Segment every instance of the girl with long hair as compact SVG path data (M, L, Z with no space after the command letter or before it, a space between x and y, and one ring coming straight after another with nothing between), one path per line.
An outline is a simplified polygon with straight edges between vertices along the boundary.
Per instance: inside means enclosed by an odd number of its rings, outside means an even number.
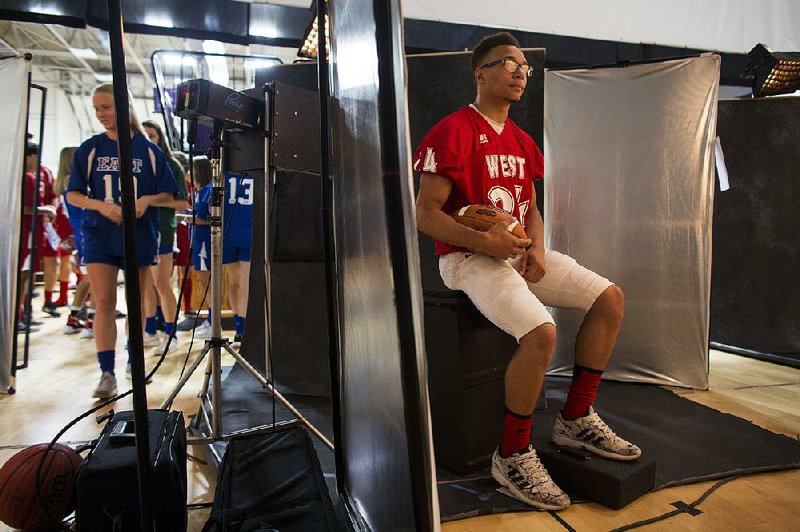
M168 346L169 352L177 350L178 346L174 320L177 312L177 302L171 282L171 275L173 268L173 254L176 249L176 231L177 225L176 210L186 210L189 205L183 169L179 162L175 159L159 124L151 120L145 120L142 125L149 140L160 147L166 157L178 188L178 194L169 206L157 207L160 237L157 263L150 269L151 277L142 289L144 307L145 325L144 346L157 346L154 353L162 355ZM159 308L163 322L164 337L160 340L157 331L157 318Z
M93 91L92 101L96 117L105 130L82 143L75 154L66 197L73 206L84 209L82 224L84 263L87 269L95 305L94 338L102 377L92 396L102 399L114 396L117 391L115 369L117 276L124 259L120 189L119 155L117 142L120 134L130 135L137 218L135 224L139 281L142 285L149 274L148 268L157 260L158 242L158 221L154 206L171 203L178 188L163 152L146 139L140 123L133 109L129 108L131 131L120 133L117 129L113 84L102 84Z

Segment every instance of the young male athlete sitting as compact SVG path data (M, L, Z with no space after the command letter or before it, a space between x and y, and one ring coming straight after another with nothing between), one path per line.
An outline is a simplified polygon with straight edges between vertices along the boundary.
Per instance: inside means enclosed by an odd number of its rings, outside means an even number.
M617 436L599 417L592 407L600 378L609 360L623 316L624 297L621 288L576 263L571 257L544 248L543 220L536 206L533 180L543 178L543 155L531 137L508 118L509 105L520 100L532 71L512 34L503 32L486 37L474 48L471 65L477 89L476 101L443 119L424 137L415 155L414 169L422 173L417 202L418 229L434 238L443 282L451 289L464 291L476 307L495 324L518 340L519 345L505 372L505 414L502 441L492 458L492 476L518 499L539 509L560 510L571 504L568 496L553 482L530 444L533 411L556 343L556 327L545 306L580 308L587 312L576 340L574 374L566 403L556 420L551 437L556 444L583 448L609 459L630 460L640 457L641 449ZM483 233L456 222L450 214L468 204L492 204L514 215L524 227L528 239L518 238L507 230L508 223L499 223Z

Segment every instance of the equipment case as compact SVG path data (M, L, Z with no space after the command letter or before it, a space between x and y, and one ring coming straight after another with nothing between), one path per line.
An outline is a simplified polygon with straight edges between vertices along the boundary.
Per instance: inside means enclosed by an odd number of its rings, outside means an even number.
M79 469L77 480L77 497L76 520L77 532L138 532L140 528L136 452L132 411L123 411L115 414L104 428L95 447ZM186 436L183 416L181 412L161 410L148 410L148 417L152 496L154 504L153 512L156 532L176 532L185 531L187 527L187 507Z

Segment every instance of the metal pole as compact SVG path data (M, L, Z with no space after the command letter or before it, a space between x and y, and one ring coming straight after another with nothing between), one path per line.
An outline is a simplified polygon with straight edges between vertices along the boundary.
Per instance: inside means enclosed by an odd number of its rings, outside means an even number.
M225 187L224 176L224 146L227 136L222 124L218 120L215 124L211 150L212 156L210 160L212 167L212 192L209 221L211 236L211 329L212 405L212 435L217 436L222 435L222 397L221 338L222 334L221 321L222 295L222 249L223 227L223 207Z
M32 300L34 288L35 270L39 242L37 237L38 223L38 212L41 184L41 160L43 141L47 88L36 84L31 84L30 87L42 91L41 101L39 131L39 150L37 155L35 184L33 194L33 209L31 226L29 255L30 259L30 266L27 296L25 304L25 321L26 327L23 354L23 362L19 369L27 368L29 359L30 333L30 326L32 318Z
M128 335L131 366L135 436L137 455L137 469L140 518L140 531L147 532L154 530L148 419L143 346L140 291L136 247L136 214L135 210L136 194L133 177L128 91L123 40L123 27L121 0L107 0L109 19L109 31L118 140L119 164L123 224L125 293L128 312Z
M329 357L332 397L332 415L335 450L335 460L337 487L340 494L345 490L344 479L344 463L341 426L340 358L339 312L338 305L338 271L334 235L333 208L334 186L329 165L329 131L328 104L330 97L326 28L327 0L317 0L318 47L318 75L320 106L321 162L322 206L322 218L325 252L326 299L329 345Z

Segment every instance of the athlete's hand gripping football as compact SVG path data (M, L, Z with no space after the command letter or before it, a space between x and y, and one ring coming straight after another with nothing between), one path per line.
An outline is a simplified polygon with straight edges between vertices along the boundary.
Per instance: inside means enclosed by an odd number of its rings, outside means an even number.
M534 284L540 281L546 272L545 268L544 247L540 245L529 246L518 267L519 274L529 282Z
M502 220L495 224L487 231L483 233L484 237L480 248L473 251L502 259L510 259L515 258L519 255L524 255L527 247L531 245L531 240L518 238L508 231L509 222L506 220Z

